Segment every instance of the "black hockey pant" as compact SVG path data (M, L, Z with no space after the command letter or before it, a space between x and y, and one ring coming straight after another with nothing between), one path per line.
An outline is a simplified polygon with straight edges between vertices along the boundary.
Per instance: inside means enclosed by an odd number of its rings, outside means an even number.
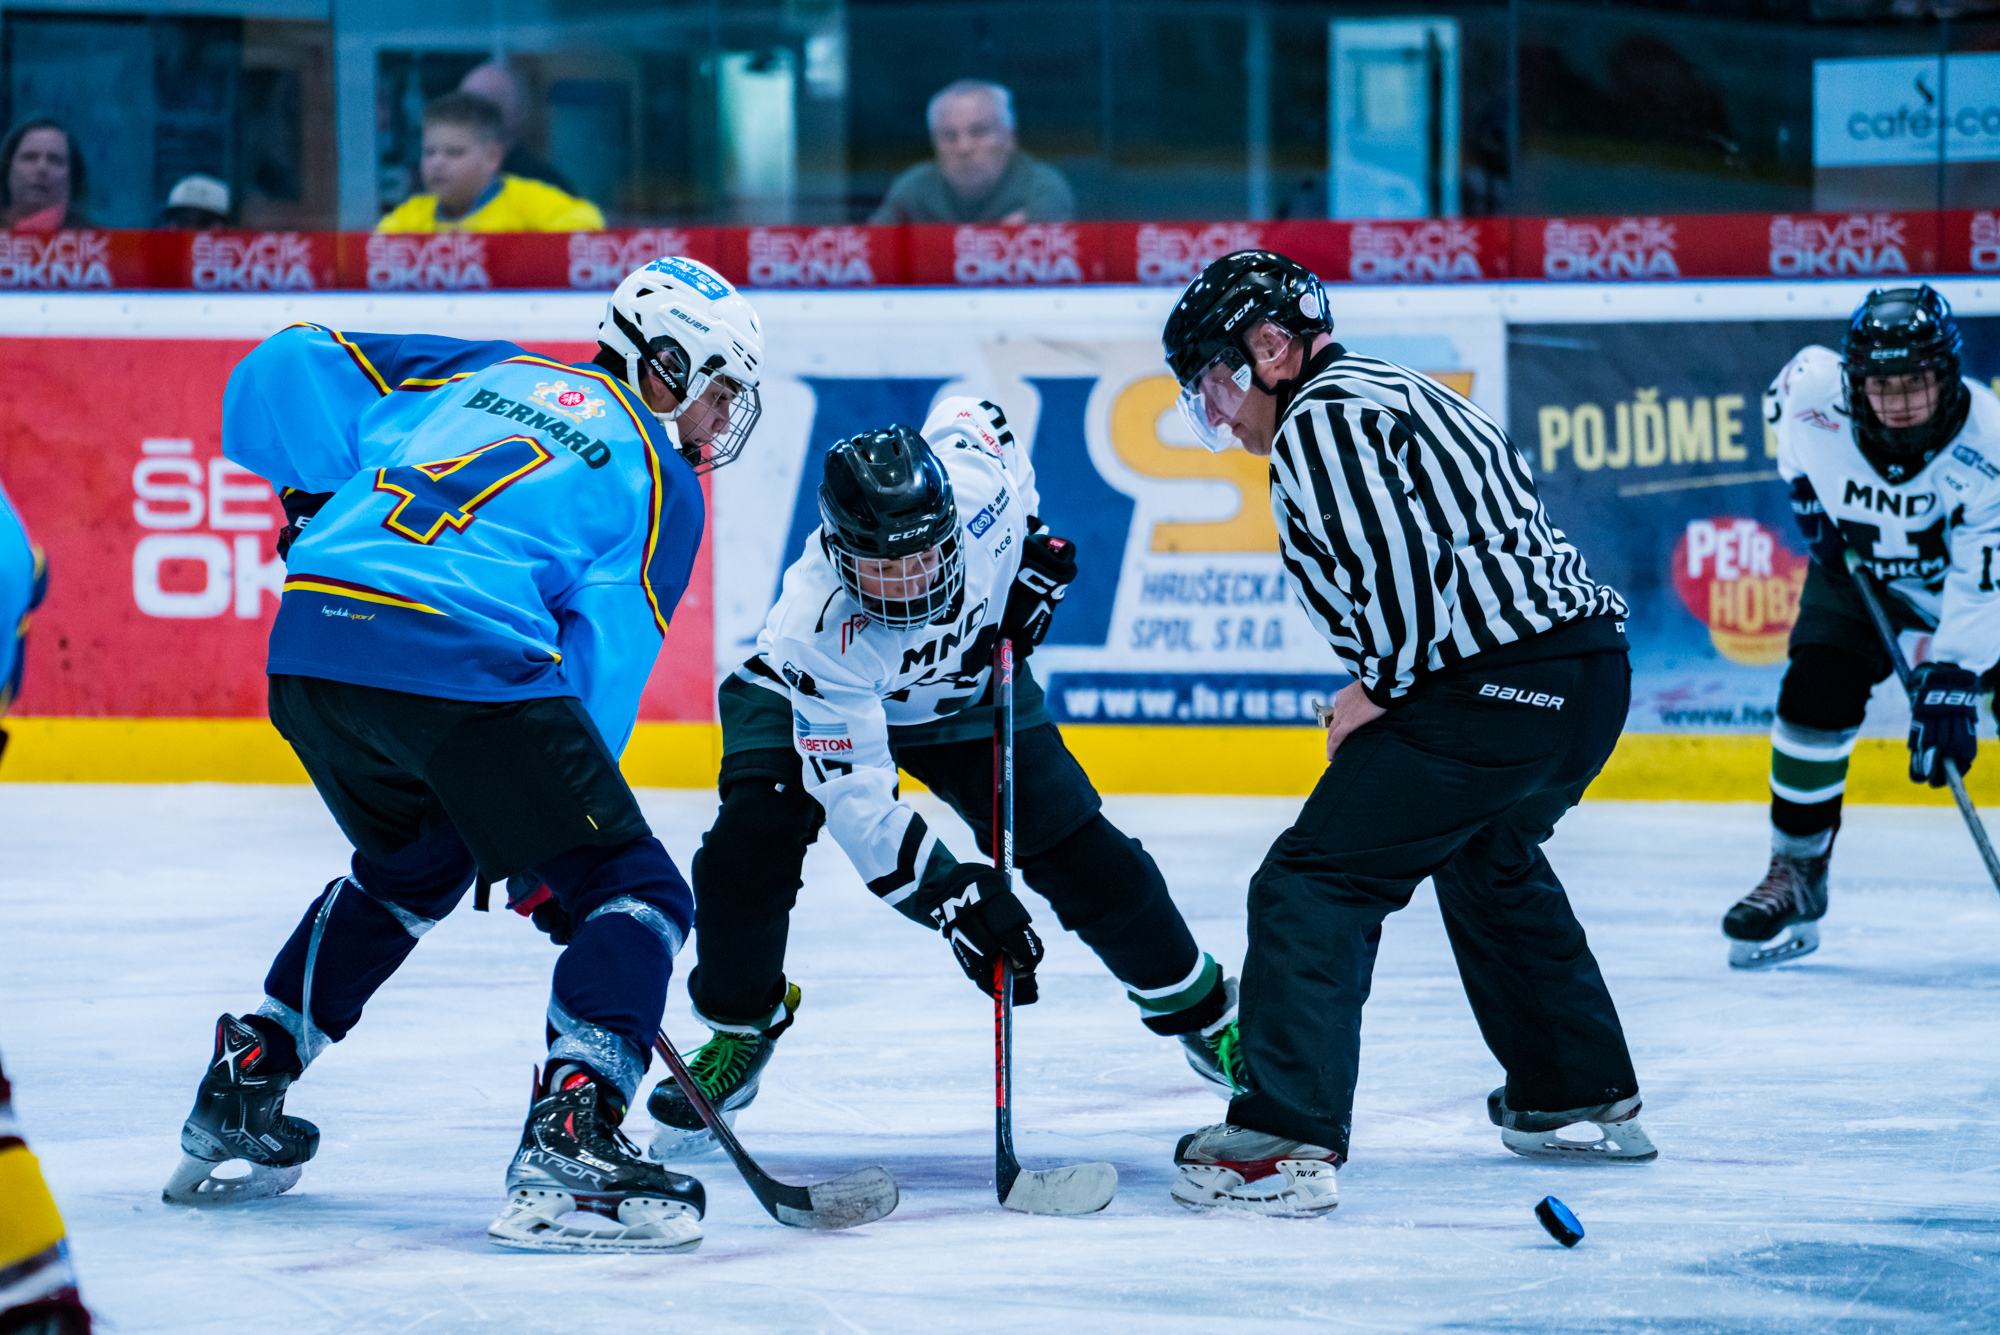
M1021 731L1016 738L1016 862L1027 885L1050 902L1063 926L1083 939L1131 992L1157 992L1194 979L1204 960L1151 855L1102 816L1100 798L1051 723ZM728 1024L756 1023L770 1016L784 995L788 916L800 891L803 859L824 818L818 804L805 792L796 751L776 748L739 752L724 759L721 809L693 862L698 962L687 983L698 1014ZM898 764L951 806L973 830L979 849L990 857L993 760L991 741L973 740L894 748ZM1177 1033L1217 1017L1220 1008L1203 1018L1191 1009L1147 1018L1156 1032Z
M1248 1091L1231 1101L1228 1122L1330 1148L1346 1157L1358 1065L1360 1023L1385 916L1406 905L1420 880L1432 876L1445 925L1480 1032L1507 1074L1507 1103L1515 1109L1553 1111L1590 1106L1634 1095L1638 1086L1615 1007L1566 894L1540 847L1609 757L1628 711L1631 675L1625 653L1613 651L1457 674L1425 685L1346 738L1291 828L1277 839L1249 885L1249 945L1242 978L1240 1022ZM1520 702L1523 695L1560 700L1560 707ZM1484 687L1517 689L1505 702Z

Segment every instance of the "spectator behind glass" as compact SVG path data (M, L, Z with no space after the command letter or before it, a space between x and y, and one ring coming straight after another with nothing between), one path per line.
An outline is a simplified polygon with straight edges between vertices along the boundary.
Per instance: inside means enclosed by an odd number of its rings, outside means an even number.
M56 121L42 117L21 124L0 145L0 161L5 163L4 175L0 175L0 224L13 231L48 231L89 226L81 207L86 194L85 164L72 135Z
M1000 84L968 79L949 84L930 100L927 117L936 160L911 167L896 178L882 204L869 219L873 223L997 223L1007 225L1071 220L1075 214L1074 193L1060 173L1016 148L1012 95Z
M169 192L160 222L163 228L181 230L211 230L230 226L231 193L227 184L212 175L197 173L182 177Z
M522 142L529 118L530 100L526 82L518 72L502 61L489 61L468 72L461 81L458 91L485 98L499 107L507 151L500 168L503 173L548 183L567 193L575 194L574 187L553 165L534 156Z
M602 214L594 205L542 182L501 172L506 149L501 111L492 101L464 92L451 92L429 102L423 114L422 177L426 192L410 198L383 218L375 230L386 233L475 232L536 232L598 230L606 225Z

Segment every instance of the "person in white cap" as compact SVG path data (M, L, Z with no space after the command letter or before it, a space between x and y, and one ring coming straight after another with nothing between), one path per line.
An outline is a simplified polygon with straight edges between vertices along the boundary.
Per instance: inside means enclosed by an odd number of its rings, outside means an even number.
M231 190L225 182L211 175L196 173L182 177L169 192L161 219L162 227L184 230L207 230L230 226Z

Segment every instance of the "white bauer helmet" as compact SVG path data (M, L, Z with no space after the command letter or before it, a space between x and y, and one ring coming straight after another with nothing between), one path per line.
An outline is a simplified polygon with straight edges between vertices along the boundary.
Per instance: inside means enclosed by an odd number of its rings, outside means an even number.
M643 368L651 370L680 400L676 411L656 415L674 430L680 453L698 474L723 465L738 457L762 412L758 384L763 343L759 321L750 303L713 268L685 256L662 257L628 275L612 293L597 332L599 342L625 361L625 382L640 393Z

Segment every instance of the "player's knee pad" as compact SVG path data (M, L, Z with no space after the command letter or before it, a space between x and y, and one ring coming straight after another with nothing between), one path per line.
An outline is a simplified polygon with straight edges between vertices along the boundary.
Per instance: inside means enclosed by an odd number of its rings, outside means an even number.
M824 819L823 809L805 790L803 783L757 775L738 778L727 787L716 821L704 837L692 865L697 900L710 911L723 901L750 913L788 910L797 896L804 857Z
M535 869L580 935L592 920L607 914L624 914L657 935L667 946L670 955L678 952L693 923L693 898L691 890L656 837L649 835L612 847L582 846L541 862Z
M450 913L471 884L475 873L474 858L455 829L447 823L438 825L389 858L370 858L355 852L350 880L365 894L379 903L401 922L414 938Z
M1836 733L1861 726L1869 697L1881 676L1868 658L1832 645L1804 644L1793 647L1780 690L1777 710L1779 718L1809 729Z

